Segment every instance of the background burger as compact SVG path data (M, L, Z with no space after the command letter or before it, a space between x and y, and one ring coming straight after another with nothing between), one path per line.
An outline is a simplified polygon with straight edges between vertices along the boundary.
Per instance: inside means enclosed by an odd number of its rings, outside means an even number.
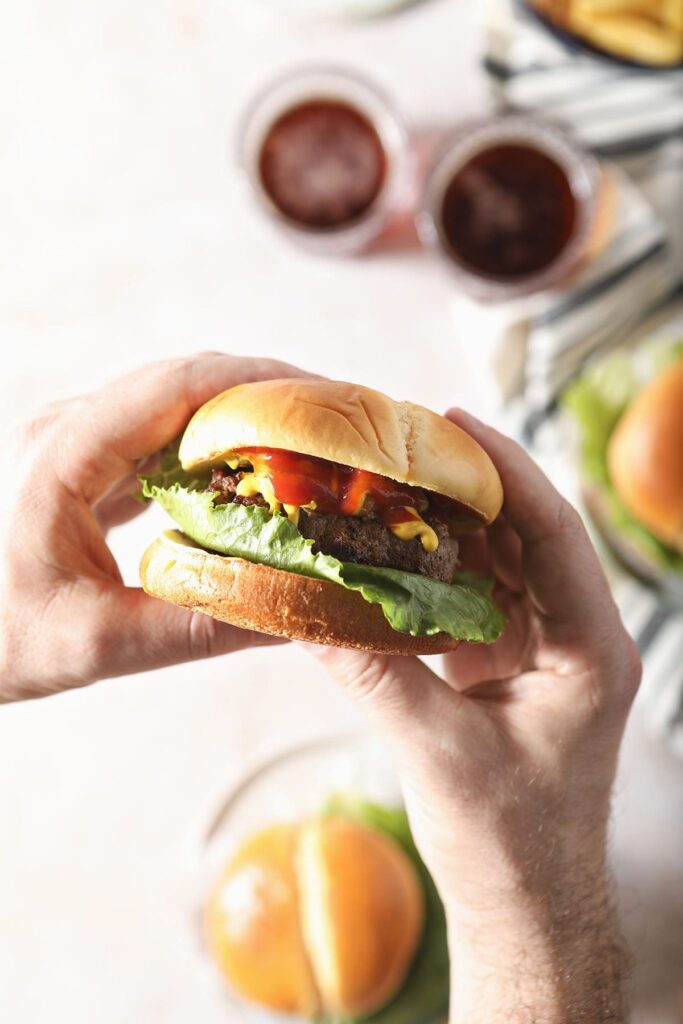
M581 430L581 459L586 499L592 518L618 557L636 574L671 589L683 600L683 344L659 344L628 354L616 353L589 369L569 389L565 403L577 419Z
M459 571L458 534L490 524L501 508L502 490L498 473L482 448L455 424L417 405L395 402L376 391L347 383L288 379L240 385L213 398L192 417L176 453L168 453L159 475L142 478L144 496L157 500L182 530L164 533L146 550L141 563L142 584L148 593L245 628L315 642L400 654L439 653L455 647L462 640L492 643L500 634L505 619L489 598L490 583Z
M331 797L319 815L297 822L278 822L244 839L212 881L203 910L205 943L222 979L242 998L274 1011L336 1024L353 1024L360 1019L378 1024L407 1024L440 1020L447 1008L449 974L445 914L436 889L414 845L405 812L345 794Z

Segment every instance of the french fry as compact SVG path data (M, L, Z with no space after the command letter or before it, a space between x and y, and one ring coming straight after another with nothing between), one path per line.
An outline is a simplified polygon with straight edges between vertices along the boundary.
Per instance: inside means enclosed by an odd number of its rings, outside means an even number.
M659 26L652 21L634 15L588 16L573 12L570 25L577 33L604 50L649 65L669 65L683 59L683 39L679 33L667 25Z
M587 18L633 13L656 20L661 17L660 8L664 6L664 0L572 0L571 5L572 13L579 17L587 17ZM679 4L683 3L683 0L678 0Z
M532 5L552 20L561 23L565 22L569 14L572 0L532 0Z
M552 19L556 19L561 13L562 8L566 6L566 3L559 3L558 0L531 0L532 6L536 9Z
M665 24L678 31L683 39L683 0L661 0L662 11L661 16Z

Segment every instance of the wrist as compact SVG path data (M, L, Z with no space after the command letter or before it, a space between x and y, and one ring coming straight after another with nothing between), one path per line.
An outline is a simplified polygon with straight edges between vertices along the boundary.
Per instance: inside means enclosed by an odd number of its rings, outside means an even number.
M515 892L493 909L475 914L458 903L446 905L451 965L451 1001L450 1024L494 1024L499 1021L509 1024L578 1024L588 1019L594 1024L624 1024L623 984L628 962L613 907L607 875L577 881L566 875L563 884L540 892Z

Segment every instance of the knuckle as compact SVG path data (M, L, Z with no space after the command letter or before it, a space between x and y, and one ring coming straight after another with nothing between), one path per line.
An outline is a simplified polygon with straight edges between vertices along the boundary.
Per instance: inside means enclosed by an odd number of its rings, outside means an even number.
M627 715L639 688L642 672L642 661L636 642L622 629L622 635L610 644L610 656L602 670L592 674L589 689L589 700L591 716L599 718L604 715L616 715L621 720Z
M209 370L208 364L219 358L226 360L233 358L224 353L207 351L166 359L153 364L152 369L161 381L175 386L179 385L192 397L198 385L203 383Z
M158 365L163 371L173 373L177 372L184 373L191 373L197 366L220 357L227 358L224 353L208 350L201 351L167 359L161 361Z
M375 654L375 655L368 654L361 659L357 657L353 659L354 667L345 672L345 688L352 698L360 701L377 700L390 682L391 675L388 656Z
M149 368L154 375L158 376L161 380L168 381L172 379L178 374L185 373L192 361L192 357L188 356L182 356L178 357L171 357L156 361Z
M573 505L564 499L561 499L558 503L555 514L555 529L558 535L575 535L584 531L583 523L579 513Z
M203 349L188 358L193 362L207 360L212 360L216 358L228 358L226 353L217 349Z

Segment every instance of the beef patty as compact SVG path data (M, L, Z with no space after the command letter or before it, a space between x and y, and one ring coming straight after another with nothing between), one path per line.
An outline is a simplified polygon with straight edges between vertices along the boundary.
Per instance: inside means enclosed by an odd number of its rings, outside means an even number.
M319 514L301 509L298 527L303 536L314 540L314 552L320 551L344 561L393 568L429 576L450 583L457 564L457 542L450 538L447 525L437 521L430 521L428 515L422 516L436 532L439 540L438 549L433 552L426 552L420 539L403 540L394 534L377 519L371 516L348 516Z
M344 561L396 569L428 576L450 583L458 563L458 544L450 537L447 524L423 512L423 518L435 530L440 544L435 552L426 552L420 539L402 540L372 515L357 516L327 515L301 509L297 527L303 536L314 541L313 551L327 554ZM209 489L218 492L225 501L268 507L262 496L247 497L235 496L235 489L243 474L218 469L213 471Z

